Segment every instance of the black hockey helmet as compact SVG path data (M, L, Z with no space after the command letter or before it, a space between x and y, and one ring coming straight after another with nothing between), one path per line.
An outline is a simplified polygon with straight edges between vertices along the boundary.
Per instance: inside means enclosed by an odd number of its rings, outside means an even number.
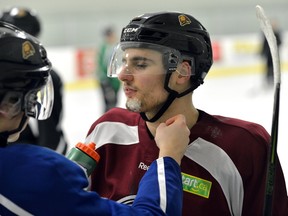
M155 116L149 120L144 113L140 113L142 117L145 121L153 122L160 118L162 114L166 111L175 98L179 98L193 91L202 83L210 68L213 62L212 53L212 48L209 34L200 22L190 15L177 12L160 12L158 13L147 13L131 20L127 26L123 28L119 44L114 50L107 73L108 76L118 75L122 69L122 58L125 48L141 48L152 49L159 51L163 54L163 61L166 72L164 87L169 93L169 95L165 103ZM176 71L178 64L183 61L187 61L191 66L191 87L190 87L182 92L177 92L169 87L169 82L172 72Z
M20 111L24 111L26 115L39 119L45 119L50 116L53 104L53 87L50 75L51 64L47 57L46 50L37 39L18 28L10 24L0 21L0 103L0 112L12 116L16 114Z
M34 11L27 8L21 7L15 7L3 12L1 17L0 20L14 25L35 37L38 37L41 31L41 24L39 19L37 15Z
M190 15L176 12L162 12L158 13L148 13L137 17L131 20L129 24L124 28L123 28L120 41L123 42L143 42L155 44L175 49L181 53L183 60L191 60L192 68L192 73L191 80L194 85L193 90L203 83L203 80L208 72L213 62L211 41L208 33L205 28L200 22Z

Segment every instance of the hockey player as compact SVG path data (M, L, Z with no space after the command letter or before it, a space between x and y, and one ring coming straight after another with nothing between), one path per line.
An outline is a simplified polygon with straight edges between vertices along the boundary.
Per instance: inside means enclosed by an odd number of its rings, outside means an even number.
M0 22L0 145L0 215L6 216L13 215L29 216L34 215L64 215L97 215L101 216L112 215L118 216L137 215L181 215L182 197L182 185L179 165L188 144L190 132L186 125L184 116L179 114L157 128L156 142L160 150L158 159L153 162L140 184L137 197L132 207L109 200L100 198L97 193L84 190L89 184L85 173L78 165L52 150L35 145L6 143L16 141L27 124L29 117L40 119L47 119L51 113L53 101L53 88L50 75L51 65L47 57L44 47L33 37L21 30L9 24ZM177 150L174 149L177 143Z
M63 85L62 80L58 73L53 69L50 72L53 83L54 93L54 103L52 112L50 118L41 121L37 121L34 119L30 120L29 124L21 134L20 139L16 142L35 144L53 149L59 153L64 154L66 153L68 146L62 127L63 107ZM40 20L38 16L34 11L27 8L21 7L15 7L3 12L0 20L14 25L35 37L39 37L41 30L41 24Z
M108 76L117 76L122 82L126 98L126 109L116 108L109 111L93 123L87 135L86 142L97 142L97 152L101 155L101 160L92 176L92 190L97 192L102 196L124 203L131 203L138 190L139 181L145 173L153 160L157 159L158 151L154 138L157 126L176 114L183 114L186 118L187 125L190 129L190 143L181 164L184 197L183 202L183 215L187 216L196 215L217 215L221 216L228 215L262 215L264 201L267 157L269 146L269 135L262 126L254 123L216 115L211 115L201 110L195 108L192 101L193 91L202 83L212 64L212 49L209 35L204 26L191 15L176 12L148 13L134 18L122 31L119 45L115 48L108 71ZM287 194L283 174L277 157L277 165L273 215L287 215Z
M120 86L121 82L117 79L110 79L107 75L107 69L111 55L112 55L115 44L117 44L117 38L116 33L114 27L110 26L104 30L103 35L103 40L100 45L99 50L97 57L97 65L98 65L96 73L102 92L104 105L104 112L108 111L111 108L116 106L118 102L118 93L120 89Z

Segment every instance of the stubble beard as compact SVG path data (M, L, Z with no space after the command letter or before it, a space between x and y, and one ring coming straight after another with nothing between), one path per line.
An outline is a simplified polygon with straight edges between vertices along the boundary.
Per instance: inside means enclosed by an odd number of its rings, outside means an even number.
M140 112L141 110L141 101L139 99L135 98L131 99L129 99L127 100L126 105L127 109L133 112Z

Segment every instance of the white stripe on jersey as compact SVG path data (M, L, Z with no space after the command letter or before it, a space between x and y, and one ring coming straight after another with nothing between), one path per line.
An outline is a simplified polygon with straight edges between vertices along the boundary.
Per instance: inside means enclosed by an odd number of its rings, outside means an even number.
M129 126L125 124L117 122L103 122L96 125L96 126L92 132L88 135L85 141L86 144L92 142L96 143L96 148L99 148L104 145L108 143L126 145L138 144L139 142L138 130L138 126Z
M1 194L0 195L0 204L4 206L6 208L12 212L17 215L26 216L33 216L33 215L23 209Z
M225 151L216 145L201 138L197 138L196 140L189 145L184 155L197 163L208 171L217 181L220 185L226 198L231 214L232 215L242 215L242 209L244 197L244 189L242 179L240 174L235 165L231 159ZM205 157L202 156L205 155Z
M167 201L166 186L165 169L164 160L163 158L159 158L158 160L157 158L157 166L158 180L159 188L160 202L160 206L164 213L166 213Z

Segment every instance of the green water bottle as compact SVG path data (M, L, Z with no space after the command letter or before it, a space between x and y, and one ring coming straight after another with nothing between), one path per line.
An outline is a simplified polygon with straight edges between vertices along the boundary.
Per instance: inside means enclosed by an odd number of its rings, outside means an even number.
M96 144L92 142L87 145L79 142L79 143L75 144L77 145L71 149L67 155L67 158L75 162L79 165L85 170L88 177L90 176L94 169L95 169L100 158L99 154L95 151Z

